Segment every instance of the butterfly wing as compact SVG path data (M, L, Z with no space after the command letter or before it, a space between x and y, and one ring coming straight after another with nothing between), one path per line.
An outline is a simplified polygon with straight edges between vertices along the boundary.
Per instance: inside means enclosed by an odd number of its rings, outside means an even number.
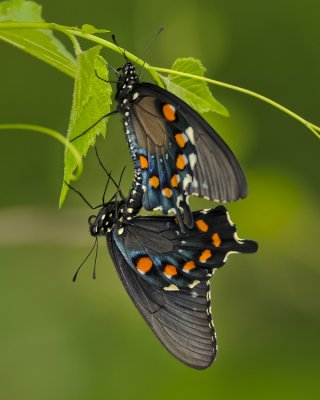
M214 270L225 264L230 253L251 253L257 250L257 243L249 240L240 240L237 235L235 226L231 221L227 211L223 206L219 206L214 209L200 211L192 213L195 223L194 227L185 233L181 232L175 218L166 216L158 217L137 217L119 229L113 229L113 235L118 247L129 266L143 279L151 284L167 290L177 290L181 289L190 290L197 286L200 282L208 280L212 275Z
M119 249L112 235L107 235L108 247L118 274L129 296L155 335L169 352L179 360L191 367L199 369L207 368L213 361L216 355L216 341L214 329L212 323L210 304L210 283L203 280L194 290L194 294L180 291L166 291L147 282L132 270Z
M145 192L143 204L146 209L150 210L161 207L166 214L172 208L190 220L186 198L189 194L194 194L214 200L230 202L245 197L247 193L246 181L242 170L236 158L228 146L208 123L201 116L182 100L168 91L150 83L142 83L135 85L134 100L130 107L130 117L136 137L138 152L137 157L139 165L142 169L142 183L145 187ZM168 202L167 194L171 195ZM171 190L163 190L167 188Z
M115 227L107 237L108 246L118 273L131 299L162 344L177 358L193 368L204 369L212 363L216 354L216 339L212 322L210 303L210 285L209 280L214 270L225 263L229 254L234 252L249 253L257 250L257 243L247 240L242 240L237 237L235 225L231 222L228 213L222 205L213 209L194 212L195 227L186 233L181 232L174 217L137 217L123 225Z

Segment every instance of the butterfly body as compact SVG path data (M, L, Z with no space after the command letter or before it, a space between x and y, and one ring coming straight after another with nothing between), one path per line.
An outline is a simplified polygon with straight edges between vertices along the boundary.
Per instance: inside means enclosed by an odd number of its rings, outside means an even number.
M246 196L246 182L240 166L230 149L207 122L195 111L183 101L168 91L150 83L140 82L132 63L127 62L121 70L117 88L116 99L118 103L118 111L122 112L126 136L134 166L135 174L133 185L138 188L142 198L142 205L147 210L159 210L164 214L172 213L177 215L181 231L193 227L193 216L188 204L188 196L195 195L218 201L230 201L237 200Z

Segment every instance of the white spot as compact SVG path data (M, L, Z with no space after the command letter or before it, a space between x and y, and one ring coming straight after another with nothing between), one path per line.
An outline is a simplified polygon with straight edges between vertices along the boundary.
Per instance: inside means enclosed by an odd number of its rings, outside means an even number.
M163 288L164 290L169 291L179 291L179 289L176 285L172 284L168 286Z
M192 171L193 170L195 166L197 161L197 157L195 153L191 153L189 156L189 160Z
M125 117L127 117L131 114L128 112L129 111L125 112L124 116L125 114Z
M227 262L228 258L230 254L236 254L240 252L234 251L229 251L226 255L223 260L223 263Z
M177 213L175 208L172 208L168 210L168 214L176 214Z
M192 183L192 176L189 174L187 174L183 181L183 189L185 190L189 185L190 184Z
M104 213L101 217L102 222L105 218L106 216Z
M162 207L161 205L153 209L155 211L163 211L163 205Z
M194 188L198 188L199 184L197 180L197 179L194 178L193 181L192 185Z
M181 208L180 205L183 200L182 194L181 196L180 194L177 198L176 203L177 206L182 213L184 211L182 206Z
M132 218L134 217L129 216L125 219L130 220L134 219Z
M185 130L185 132L189 138L190 141L194 146L195 142L194 135L194 131L192 127L191 126L189 127Z
M113 215L111 212L109 215L109 217L110 219Z
M201 282L198 280L196 280L194 281L190 284L188 286L189 288L193 288Z
M107 228L107 232L110 233L112 229L111 228Z
M125 83L122 87L122 89L125 89L126 88L126 84Z
M124 231L124 228L122 227L118 229L118 235L122 235Z
M132 85L128 85L128 89L132 89Z
M123 102L121 103L125 104L129 101L127 99L123 99Z
M134 199L132 198L130 198L129 203L135 202L134 201Z
M206 214L212 209L208 208L207 209L203 209L201 212L202 214Z
M142 188L145 193L146 190L146 185L142 185Z
M210 200L210 198L208 196L204 196L202 197L206 200Z
M133 208L128 208L127 211L130 215L133 211Z
M238 244L243 245L244 243L244 239L240 239L237 234L237 232L234 232L234 236L233 234L235 240Z
M132 99L135 100L138 98L139 94L138 92L137 92L133 94Z
M181 245L187 244L186 243L186 241L181 241Z
M146 274L145 273L145 272L141 270L138 268L137 267L137 271L142 275Z
M229 211L228 213L226 210L226 215L229 223L232 227L233 226L235 225L232 221L230 217Z
M192 292L191 295L194 299L195 298L199 296L198 295L196 292Z

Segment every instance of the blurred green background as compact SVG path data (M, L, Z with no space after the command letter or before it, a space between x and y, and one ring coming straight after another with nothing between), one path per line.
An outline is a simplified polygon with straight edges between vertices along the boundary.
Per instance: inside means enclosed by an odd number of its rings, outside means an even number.
M218 335L219 351L216 363L206 371L195 371L179 363L162 348L135 309L123 289L101 239L96 282L91 279L93 260L89 261L76 284L70 282L74 271L87 254L93 242L88 233L87 218L91 211L71 192L61 212L57 207L63 171L63 147L49 138L30 133L1 132L0 161L0 317L0 399L140 399L284 399L319 398L320 317L319 212L319 142L305 127L269 106L247 96L225 89L213 87L215 95L231 112L230 120L212 114L207 117L234 150L246 172L249 186L249 198L229 206L240 236L257 240L261 248L256 255L231 257L227 266L217 273L212 283L213 313ZM145 57L152 64L168 68L177 56L192 56L200 58L208 69L207 76L257 91L287 106L313 122L320 124L319 94L320 90L319 1L272 0L264 1L243 0L207 1L183 0L154 2L144 0L124 1L42 0L45 20L68 25L88 23L113 30L122 46L139 55L159 27L164 26L165 30L149 49ZM73 81L49 66L4 43L0 43L1 122L24 122L44 125L62 132L66 131L72 95ZM131 166L120 119L116 115L110 123L106 141L99 140L99 148L105 163L117 176L124 163ZM76 185L92 203L99 203L106 179L92 153L85 164L85 173ZM105 50L104 56L116 67L123 64L124 59ZM123 190L130 186L131 174L127 172ZM194 208L208 206L208 202L193 201Z

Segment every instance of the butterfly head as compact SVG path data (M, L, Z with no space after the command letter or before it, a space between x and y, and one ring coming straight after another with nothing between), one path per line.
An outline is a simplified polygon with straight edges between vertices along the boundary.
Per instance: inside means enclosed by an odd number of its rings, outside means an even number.
M119 75L118 79L117 88L116 100L120 103L126 98L129 96L133 89L133 85L139 81L138 75L137 75L135 67L131 62L126 62L126 64L122 67L118 69Z
M111 202L105 204L99 211L97 215L91 215L88 220L89 230L92 236L106 235L108 233L113 229L114 225L118 222L121 217L123 210L123 206L122 202L111 201Z

